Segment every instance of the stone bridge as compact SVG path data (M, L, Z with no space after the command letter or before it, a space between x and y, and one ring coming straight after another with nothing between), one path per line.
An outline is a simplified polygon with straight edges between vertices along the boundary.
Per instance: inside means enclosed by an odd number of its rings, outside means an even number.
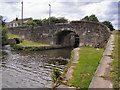
M61 24L59 23L55 25L43 26L31 27L33 26L27 26L19 27L9 28L9 30L8 30L10 33L18 35L28 40L33 40L31 41L42 43L54 45L57 45L65 47L71 46L75 47L82 46L90 46L104 48L106 44L110 35L110 30L104 25L100 23L93 22L87 21L71 21L73 22Z

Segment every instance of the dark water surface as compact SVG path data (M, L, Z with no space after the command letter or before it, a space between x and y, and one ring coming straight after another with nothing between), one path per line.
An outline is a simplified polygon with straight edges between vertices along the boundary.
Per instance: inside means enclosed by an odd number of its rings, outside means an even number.
M2 87L5 88L36 88L51 87L51 79L50 75L52 68L56 66L55 64L57 60L59 63L61 68L60 69L61 72L63 72L63 68L65 64L66 65L70 59L71 53L72 48L67 48L69 49L61 49L49 50L32 52L16 51L5 50L3 51L2 62Z

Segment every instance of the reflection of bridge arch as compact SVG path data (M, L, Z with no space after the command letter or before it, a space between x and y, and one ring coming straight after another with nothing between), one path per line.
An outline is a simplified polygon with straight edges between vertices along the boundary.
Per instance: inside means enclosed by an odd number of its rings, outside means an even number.
M77 32L69 30L68 30L61 30L63 31L58 31L60 32L56 33L55 38L56 36L56 42L55 40L56 44L56 45L67 46L78 47L79 45L79 35L75 33Z

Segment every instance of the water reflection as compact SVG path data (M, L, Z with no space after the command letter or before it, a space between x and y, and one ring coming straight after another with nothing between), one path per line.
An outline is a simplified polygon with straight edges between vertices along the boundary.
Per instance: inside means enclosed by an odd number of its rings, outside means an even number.
M61 68L60 69L61 72L63 72L63 66L67 64L69 60L71 54L70 54L72 49L68 48L70 49L60 49L52 50L28 52L20 51L15 51L5 50L3 53L2 59L3 73L2 71L3 77L2 76L3 82L3 88L39 88L44 86L49 87L51 87L51 80L50 76L49 76L53 67L55 67L56 60L58 62L59 62Z

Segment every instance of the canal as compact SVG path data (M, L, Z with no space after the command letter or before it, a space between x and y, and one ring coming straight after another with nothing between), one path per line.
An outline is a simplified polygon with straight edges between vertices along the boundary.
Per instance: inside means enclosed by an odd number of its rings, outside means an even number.
M63 72L63 67L67 64L70 59L71 53L72 48L68 48L66 49L56 49L52 50L36 51L27 52L23 51L15 51L8 49L4 49L6 50L2 51L2 85L3 88L36 88L51 87L52 80L50 76L52 69L56 66L56 62L59 62L60 67L60 71Z

